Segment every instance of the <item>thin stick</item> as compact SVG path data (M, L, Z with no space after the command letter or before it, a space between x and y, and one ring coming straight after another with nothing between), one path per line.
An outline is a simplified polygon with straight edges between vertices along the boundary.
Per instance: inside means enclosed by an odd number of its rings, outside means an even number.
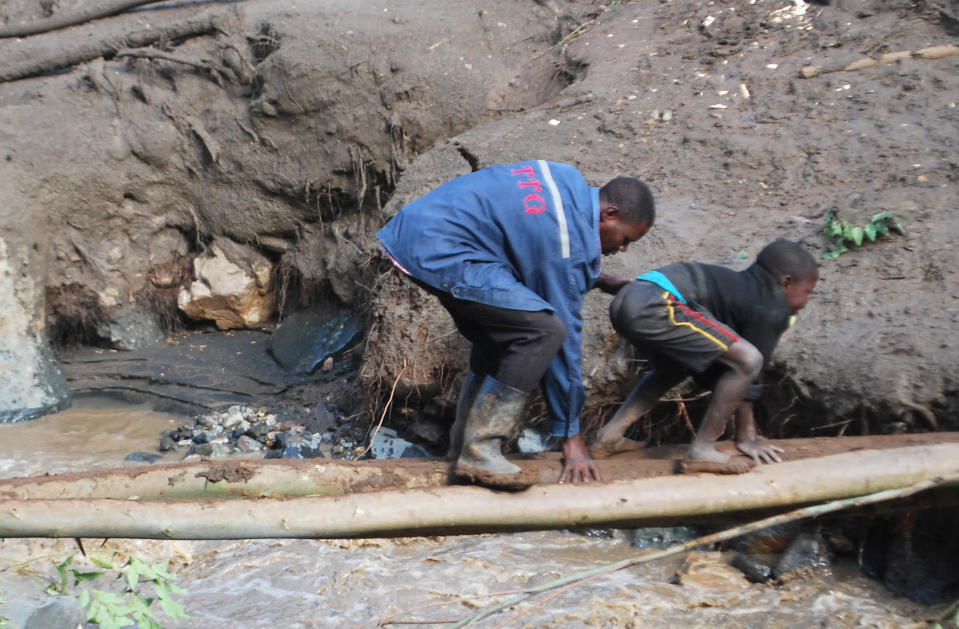
M798 75L803 78L811 78L822 74L834 72L859 70L910 58L933 59L939 59L959 54L959 46L953 45L940 45L912 51L899 51L886 53L877 58L866 57L850 62L831 63L820 66L815 65L803 66Z
M404 372L406 367L404 363L404 366L397 375L392 386L390 394L384 407L380 418L375 428L370 435L369 443L363 452L356 456L357 459L362 458L372 447L373 440L380 429L394 397L395 390L399 380Z
M452 629L458 629L475 623L497 612L527 600L536 594L557 588L581 583L632 566L653 561L691 550L702 545L709 545L725 541L747 534L800 519L813 518L837 511L907 497L941 485L959 483L959 472L945 476L927 480L903 488L886 490L862 496L840 499L787 512L735 527L656 551L644 553L609 564L570 575L543 584L498 604L485 607L454 625Z
M143 49L126 49L118 51L114 57L131 57L148 59L152 60L157 59L185 65L204 71L216 77L222 76L221 71L215 67L209 64L184 58L150 47Z

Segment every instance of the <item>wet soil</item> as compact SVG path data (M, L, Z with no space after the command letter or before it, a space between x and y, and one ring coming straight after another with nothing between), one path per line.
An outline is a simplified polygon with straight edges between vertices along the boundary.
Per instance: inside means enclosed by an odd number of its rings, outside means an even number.
M304 374L284 369L271 354L271 329L223 331L205 330L172 334L164 341L143 346L133 350L121 351L79 345L66 348L61 352L62 369L72 392L79 395L111 395L131 401L149 403L156 407L187 415L237 405L295 410L300 420L306 412L304 408L314 406L334 391L348 395L351 388L350 377L355 370L356 355L349 352L338 354L326 371L316 369Z

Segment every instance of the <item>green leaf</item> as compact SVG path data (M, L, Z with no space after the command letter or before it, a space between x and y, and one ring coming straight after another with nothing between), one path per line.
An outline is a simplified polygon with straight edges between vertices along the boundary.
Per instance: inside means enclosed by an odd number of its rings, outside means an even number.
M893 212L889 211L886 211L875 214L871 219L870 222L875 223L883 221L893 216Z
M93 597L102 604L112 607L119 607L123 605L125 601L118 595L114 593L101 590L93 590Z
M826 259L834 259L838 257L842 254L844 250L838 249L833 250L829 251L822 254L822 257Z
M878 234L885 236L888 235L889 227L885 222L878 222L874 224L875 228Z
M158 575L154 566L134 557L131 563L131 568L137 571L141 577L148 579L156 579Z
M74 578L74 584L90 581L104 574L104 572L100 571L82 572L74 570L70 570Z
M85 608L90 604L91 599L89 591L83 588L76 596L81 605Z
M69 557L55 567L59 576L59 582L50 585L48 589L52 589L54 594L61 594L65 592L68 581L69 573L68 568L72 561L74 556L70 555Z
M168 580L172 579L172 577L167 570L168 564L164 563L155 563L150 566L155 578L159 577Z
M182 606L177 602L170 598L159 598L158 603L162 610L173 620L185 619L189 617Z
M912 252L916 251L916 247L912 245L908 245L903 248L905 249Z
M146 627L160 627L157 623L159 619L150 607L150 603L149 599L144 599L135 595L130 598L130 613L135 621L142 629Z
M98 567L106 569L113 569L112 555L108 555L104 553L93 552L90 556L90 560Z
M870 242L875 242L877 235L877 230L875 224L869 223L863 227L863 232Z
M854 242L853 229L854 229L852 225L848 223L843 223L842 234L843 239L849 242Z
M889 226L890 229L901 235L905 235L905 231L903 225L898 221L893 221Z
M864 231L863 227L858 226L854 226L851 231L853 242L857 247L861 245L863 241Z
M132 591L136 589L139 582L140 575L138 571L132 567L129 567L123 574L125 580L130 590Z

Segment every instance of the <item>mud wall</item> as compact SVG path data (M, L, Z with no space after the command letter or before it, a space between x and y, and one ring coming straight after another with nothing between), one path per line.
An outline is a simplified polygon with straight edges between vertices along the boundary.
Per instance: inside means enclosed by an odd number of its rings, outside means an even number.
M670 262L690 259L744 267L765 243L779 236L802 240L816 255L828 249L821 232L826 209L860 223L882 209L904 217L908 236L880 241L822 264L822 280L799 325L784 337L771 372L771 389L794 394L825 414L812 419L827 425L863 412L896 418L909 430L944 424L955 405L957 346L946 338L956 323L957 221L951 206L957 187L955 104L959 99L958 58L899 62L862 71L798 79L801 66L957 41L950 12L906 2L806 4L781 1L698 3L489 2L485 4L436 2L361 3L315 0L290 6L256 0L229 6L215 33L155 44L163 55L123 57L111 53L52 75L0 84L0 136L3 140L0 235L36 284L58 294L74 291L104 313L190 281L190 261L217 246L241 269L268 260L287 311L317 298L343 300L371 316L366 377L374 390L397 383L404 392L442 390L463 369L465 347L433 300L391 275L371 236L402 204L448 178L488 164L540 157L576 164L595 186L621 173L649 180L658 200L659 219L650 236L606 264L608 272L631 274ZM584 365L592 406L617 400L642 364L610 331L605 319L609 297L591 294L587 300ZM148 23L175 23L197 13L198 7L165 3L60 33L0 42L0 59L20 59L98 33L129 33ZM7 3L2 18L9 21L36 17L33 3ZM36 324L63 319L62 308Z

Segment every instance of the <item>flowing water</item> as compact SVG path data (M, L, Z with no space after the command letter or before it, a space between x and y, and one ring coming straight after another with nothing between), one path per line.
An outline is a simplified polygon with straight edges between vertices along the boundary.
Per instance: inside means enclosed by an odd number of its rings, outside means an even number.
M615 532L611 539L557 531L400 539L204 541L109 540L105 545L153 561L169 559L178 584L188 592L177 596L191 619L163 626L212 629L410 626L443 626L507 598L514 592L637 555L624 532ZM809 572L780 585L751 584L727 564L727 553L699 552L625 569L564 589L554 598L541 597L493 615L474 626L485 627L729 627L738 628L877 627L881 628L922 627L932 611L890 594L881 585L860 575L854 565L840 562L827 571ZM80 401L68 411L25 424L0 425L0 475L7 477L126 465L122 459L133 451L155 452L159 433L185 419L106 400ZM5 598L27 591L39 591L53 579L55 564L78 550L74 540L6 539L0 545L0 591ZM82 540L87 551L100 545L104 540Z

